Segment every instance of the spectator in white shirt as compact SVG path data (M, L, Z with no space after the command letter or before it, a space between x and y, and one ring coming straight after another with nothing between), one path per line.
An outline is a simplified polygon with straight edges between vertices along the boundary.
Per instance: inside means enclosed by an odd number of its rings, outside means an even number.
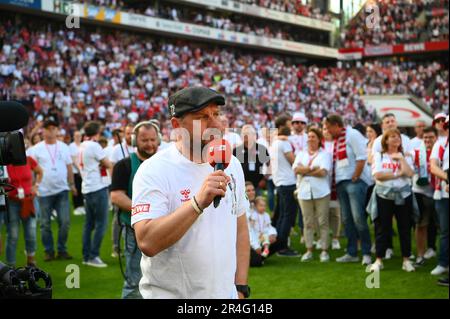
M395 115L392 113L386 113L382 118L382 128L383 132L390 129L398 129L398 124ZM411 146L411 142L408 136L401 134L402 146L403 152L406 154L411 154L412 150ZM372 152L374 153L382 151L382 147L381 142L382 137L381 135L376 138L376 139L373 144Z
M446 128L445 123L447 115L444 113L439 113L434 117L432 125L437 129L438 133L438 142L444 145L447 141L448 135L448 126L446 130Z
M415 129L415 137L411 139L411 147L412 149L416 149L420 146L423 141L423 132L426 126L426 124L424 120L417 120L415 124L414 131Z
M104 267L108 266L100 259L100 247L106 230L108 219L109 200L108 187L110 183L107 170L111 170L112 166L98 140L100 137L100 123L92 121L86 123L84 127L85 135L85 139L80 146L79 157L79 165L82 178L82 190L85 200L86 217L83 232L83 264L95 267ZM93 239L91 233L94 232Z
M448 248L449 240L448 236L449 232L449 182L448 178L449 174L449 151L448 128L449 117L447 115L443 129L447 131L447 140L444 142L437 141L433 147L430 157L430 169L436 180L434 196L435 202L435 206L438 216L441 234L440 235L440 249L437 267L430 273L433 275L441 275L449 272L449 253Z
M298 185L298 197L303 215L304 233L307 252L300 258L304 262L309 261L313 259L313 241L316 221L318 221L322 252L320 256L320 261L325 262L329 261L328 249L329 245L329 207L331 190L328 175L332 168L332 155L323 150L322 145L323 136L320 130L311 127L308 132L308 146L307 150L303 150L298 153L292 167L297 175L299 180Z
M288 245L288 239L290 234L291 228L294 224L296 215L298 209L298 205L294 195L296 187L296 178L292 169L292 165L295 159L293 147L287 139L291 131L291 125L289 116L285 115L281 115L276 119L275 124L278 131L278 137L272 144L269 150L273 181L277 191L278 216L276 220L276 228L278 235L277 247L279 251L276 253L280 256L298 256L298 253L290 249Z
M55 259L55 254L51 224L51 215L53 210L56 210L59 228L58 239L58 254L57 259L73 259L68 253L66 245L70 227L70 214L69 189L76 195L77 191L75 186L72 168L72 161L69 148L66 144L57 140L59 130L57 121L49 119L44 122L43 129L44 140L33 147L29 149L29 155L33 157L43 169L43 177L38 189L38 196L41 219L41 231L42 241L45 251L44 261L50 261Z
M395 129L388 129L383 133L381 142L382 148L382 152L374 153L373 175L376 181L374 198L377 207L376 211L370 211L372 219L375 225L376 241L376 260L370 267L370 271L378 271L383 268L383 264L382 260L385 256L392 234L392 225L393 215L396 218L403 260L402 269L408 272L416 271L409 258L411 255L411 233L413 217L413 195L411 185L411 178L414 174L412 155L403 153L401 134L399 130Z
M294 147L295 151L295 155L307 148L307 143L308 137L306 131L307 121L308 121L304 113L298 112L294 114L291 122L292 124L292 132L288 139Z

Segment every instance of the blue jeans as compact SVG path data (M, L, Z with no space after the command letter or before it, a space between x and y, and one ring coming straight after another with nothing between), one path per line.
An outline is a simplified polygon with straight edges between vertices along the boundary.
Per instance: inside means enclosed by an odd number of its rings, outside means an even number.
M449 237L449 198L438 200L435 201L435 206L438 217L440 229L440 250L438 260L440 266L445 267L449 267L449 241L448 243Z
M275 193L274 195L275 188L274 184L272 180L268 180L267 183L267 196L269 209L272 213L274 211L275 205Z
M8 218L4 221L7 227L6 250L6 260L9 265L15 266L16 262L16 255L17 245L19 234L20 223L22 223L25 237L25 243L26 251L28 256L34 256L36 249L36 217L31 216L25 220L20 218L21 204L17 202L11 200L8 202L9 206L9 211ZM2 212L2 216L4 217L7 215Z
M106 231L108 220L108 188L103 188L103 189L90 193L84 194L85 212L86 210L85 222L83 232L83 246L82 250L84 261L87 261L99 256L101 244ZM94 237L91 236L94 230Z
M122 293L122 299L143 299L139 291L139 283L142 276L140 265L141 258L142 254L138 247L135 237L134 232L130 227L126 226L124 227L125 237L125 248L124 253L126 261L126 266L125 275L126 279L124 282Z
M296 190L296 185L290 185L286 186L280 186L276 188L277 192L279 207L279 216L277 220L276 229L278 234L277 237L277 241L279 244L279 249L284 249L288 248L288 239L290 232L291 228L294 224L297 210L298 210L298 204L294 194L295 188Z
M57 248L59 253L66 253L67 249L66 245L70 227L70 216L69 191L63 191L52 196L39 197L39 203L41 227L41 233L42 241L46 253L53 254L55 253L54 247L53 236L51 228L51 214L53 210L56 210L57 216L57 220L59 228Z
M343 222L345 229L345 233L348 240L347 253L353 257L357 257L357 240L361 238L362 255L371 255L371 241L369 229L367 221L367 216L365 210L365 203L368 186L364 181L360 180L354 183L350 180L338 182L336 190L341 209L342 222Z

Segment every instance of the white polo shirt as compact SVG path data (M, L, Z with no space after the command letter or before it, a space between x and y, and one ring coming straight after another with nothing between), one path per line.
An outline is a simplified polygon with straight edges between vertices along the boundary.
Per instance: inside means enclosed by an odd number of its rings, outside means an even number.
M303 166L316 167L326 170L328 174L324 177L304 176L297 175L298 181L297 187L298 191L298 198L302 200L310 200L323 198L331 193L329 173L332 171L332 155L321 148L317 153L311 156L307 150L299 152L291 168L294 169L300 164Z
M233 156L229 166L225 169L225 173L232 178L224 198L216 209L212 203L195 222L178 242L151 258L143 255L141 260L142 278L140 284L140 292L144 298L199 298L237 298L235 283L236 261L237 219L249 209L249 204L245 194L245 181L241 165L237 159ZM178 150L175 143L143 163L139 168L133 181L132 212L131 224L148 219L155 219L170 214L198 193L206 177L215 170L207 163L197 164L187 159Z
M49 196L57 194L63 191L68 191L69 189L67 174L67 165L72 164L71 154L69 148L65 143L58 141L54 144L47 144L43 140L28 150L28 155L33 157L43 169L43 177L38 190L41 197Z

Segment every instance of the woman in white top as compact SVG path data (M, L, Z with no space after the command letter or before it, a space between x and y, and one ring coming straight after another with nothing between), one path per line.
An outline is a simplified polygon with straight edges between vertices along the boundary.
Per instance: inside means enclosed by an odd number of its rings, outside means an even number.
M308 251L302 256L302 261L310 261L313 257L313 243L315 226L316 220L318 220L322 250L320 257L321 262L325 262L329 261L328 249L329 243L329 207L331 190L328 175L332 168L332 158L331 154L322 149L322 143L323 137L320 130L312 127L308 132L308 149L299 152L293 164L293 169L299 180L297 184L298 197L303 215L305 242Z
M376 242L376 261L370 267L370 271L380 271L383 267L382 258L384 257L389 244L389 239L391 235L392 223L393 216L395 215L397 224L403 261L402 269L408 272L416 270L409 259L411 252L411 230L412 226L413 198L411 183L411 179L414 174L413 168L413 163L411 155L403 155L401 134L399 130L395 129L389 129L384 132L381 140L382 152L375 152L373 155L373 173L376 183L375 189L377 208L377 215L374 219Z

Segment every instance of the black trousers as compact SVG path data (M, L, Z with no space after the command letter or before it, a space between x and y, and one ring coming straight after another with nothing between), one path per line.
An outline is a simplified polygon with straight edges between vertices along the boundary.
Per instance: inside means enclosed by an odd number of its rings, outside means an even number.
M398 231L400 242L401 252L403 257L410 257L411 253L411 234L413 222L412 217L413 206L412 203L412 195L406 198L404 205L395 205L394 200L387 200L382 198L377 195L376 197L378 208L378 216L374 223L375 227L376 253L377 258L382 258L385 256L386 250L389 246L390 238L392 238L392 225L393 215L396 218Z
M77 196L73 196L73 207L75 208L84 206L84 201L83 195L81 191L82 179L80 174L79 173L75 173L77 174L74 174L74 178L75 186L77 190L78 194Z

